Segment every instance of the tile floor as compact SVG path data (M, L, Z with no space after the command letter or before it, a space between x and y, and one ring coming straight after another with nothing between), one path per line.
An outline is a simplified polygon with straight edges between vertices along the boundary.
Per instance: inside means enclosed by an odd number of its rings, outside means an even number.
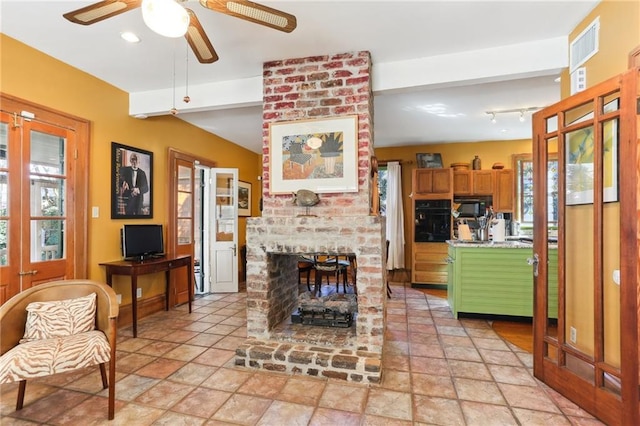
M245 425L591 425L602 424L587 413L532 377L532 355L500 339L485 320L454 320L445 300L402 285L392 285L393 295L387 306L388 321L383 381L380 385L368 385L243 369L234 366L234 350L245 337L245 293L208 295L196 300L192 314L183 306L168 312L161 312L139 321L139 338L132 338L130 326L119 330L115 421L107 422L106 390L102 390L98 368L89 369L30 382L27 386L24 410L15 413L16 384L0 386L0 425L11 425L212 425L238 424Z

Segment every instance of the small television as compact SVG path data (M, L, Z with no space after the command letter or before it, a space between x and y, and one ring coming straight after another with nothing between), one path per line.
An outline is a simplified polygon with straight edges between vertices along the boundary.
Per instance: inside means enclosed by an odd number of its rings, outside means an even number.
M163 226L160 224L124 224L121 230L121 240L122 254L125 260L143 260L149 258L160 257L164 255L163 232Z

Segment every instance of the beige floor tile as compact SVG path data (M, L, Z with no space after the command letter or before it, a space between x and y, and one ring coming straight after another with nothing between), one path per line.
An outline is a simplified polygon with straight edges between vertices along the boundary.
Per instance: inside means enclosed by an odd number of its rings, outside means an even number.
M202 332L193 338L185 342L190 345L195 345L204 347L208 347L212 346L225 336Z
M446 376L438 376L416 373L411 373L412 381L412 390L414 394L429 395L429 396L449 398L456 398L456 393L451 378Z
M497 385L493 382L472 379L460 378L454 378L454 382L457 393L459 399L464 400L502 405L507 405Z
M138 396L158 383L159 379L144 377L133 374L131 374L118 381L116 385L116 399L126 401L132 401ZM104 389L99 395L106 395L108 390Z
M134 373L141 376L164 379L171 375L185 365L187 362L172 359L162 358L158 358L138 370Z
M329 382L326 386L319 402L320 407L330 408L345 411L360 413L362 413L364 408L368 392L368 388L364 386L356 386L334 382Z
M415 424L410 421L397 419L393 419L386 417L382 417L366 414L365 414L360 425L365 426L411 426Z
M474 337L472 340L476 347L482 349L488 349L504 351L508 351L509 349L508 345L504 341L497 339L489 338L485 338Z
M443 376L450 376L448 364L446 359L441 358L432 358L412 356L410 360L411 371L415 373L420 373L436 375Z
M114 420L109 423L105 422L100 424L126 425L144 426L153 424L156 420L160 418L164 412L163 410L133 403L129 403L120 409L116 411Z
M238 388L237 392L240 393L257 396L268 398L273 398L280 393L281 390L285 385L288 379L288 377L284 375L274 375L262 372L259 371L250 377Z
M209 418L231 397L231 393L221 391L202 387L198 387L186 396L179 402L172 407L171 411L177 412L198 417Z
M508 366L491 364L487 366L496 382L516 385L537 386L537 382L532 376L527 368L523 367Z
M382 358L383 364L383 369L390 369L404 371L410 371L409 362L409 356L401 355L387 355Z
M412 420L412 399L410 393L392 391L383 389L370 389L367 402L364 413L378 416L404 420Z
M194 363L188 363L178 370L169 377L170 380L183 383L190 384L196 386L201 384L217 370L217 367Z
M489 364L493 364L513 366L522 366L522 365L519 359L513 352L509 351L501 351L481 348L479 351L485 363Z
M203 425L206 421L206 419L190 416L185 414L172 412L166 412L152 424L155 426L198 426Z
M317 405L322 395L327 382L325 379L314 379L298 376L294 376L289 378L284 386L276 397L277 399L297 404L315 406Z
M117 349L121 351L130 352L137 352L144 347L154 342L153 340L141 338L127 338L122 341L118 341L116 345Z
M197 363L214 366L223 366L226 362L235 357L235 351L225 350L213 348L210 348L197 357L193 361Z
M190 344L183 344L175 348L164 354L163 357L182 361L190 361L198 356L207 349L201 346L197 346ZM197 338L197 336L190 340L190 341Z
M410 353L412 357L421 357L440 358L444 358L444 352L441 345L437 341L433 343L420 343L412 342L410 345Z
M535 386L523 386L508 384L498 383L498 385L510 406L554 413L561 413L560 409L555 404L545 391L539 387Z
M202 382L202 386L230 392L234 392L252 376L253 372L223 368L219 368L215 372Z
M137 351L137 353L142 354L154 356L156 357L161 356L180 345L177 343L171 342L157 341L153 341L153 342Z
M454 399L449 399L420 395L414 395L413 407L414 411L414 421L424 423L430 425L464 426L465 422L458 401Z
M258 422L257 424L266 426L285 425L305 425L309 423L314 411L313 407L282 401L273 401L267 410Z
M389 369L383 372L381 385L383 388L403 392L411 392L411 376L409 372L398 371Z
M269 399L246 395L233 394L212 417L212 419L245 425L255 425L267 410L273 401Z
M132 353L122 357L117 357L116 366L116 370L121 372L132 373L144 366L157 359L156 357L142 354Z
M455 377L483 380L492 380L492 377L487 367L484 363L459 360L448 360L449 365L452 376Z
M519 408L514 408L513 411L516 417L522 425L533 425L556 426L567 426L572 424L567 418L562 415L548 412L530 410Z
M459 347L453 346L444 348L445 354L446 359L453 359L469 361L482 362L482 359L478 351L474 348L464 347Z
M205 330L205 333L216 334L223 336L225 336L233 332L238 328L237 326L229 325L215 324Z
M179 401L188 394L195 389L195 386L177 383L165 380L138 396L135 400L136 403L143 405L147 405L158 408L164 409L168 409Z
M489 424L492 426L516 426L519 424L513 416L508 407L477 402L465 401L461 401L460 403L466 422L466 426L488 426Z
M11 413L14 417L37 422L46 422L53 418L57 418L66 411L88 399L90 395L85 393L61 389L59 389L29 404L25 404L22 410Z
M308 426L358 426L361 421L361 414L350 412L326 408L318 408L315 412L310 421Z

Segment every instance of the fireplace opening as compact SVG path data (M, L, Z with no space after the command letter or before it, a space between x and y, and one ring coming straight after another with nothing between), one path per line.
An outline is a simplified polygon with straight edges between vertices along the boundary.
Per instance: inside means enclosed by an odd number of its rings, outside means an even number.
M352 268L356 268L356 257L354 253L324 255L312 254L272 254L268 255L269 262L274 265L274 273L270 275L272 287L289 289L294 296L292 301L281 293L281 297L288 300L277 304L286 311L272 314L283 319L273 327L270 333L271 340L329 346L356 347L356 327L358 308L356 291L357 275ZM353 259L341 274L316 274L316 270L312 267L308 284L304 276L300 279L298 261L302 255L308 258L315 256L319 263L329 257L338 255L340 259ZM293 272L284 272L282 268L292 268ZM279 280L288 280L289 282L279 282Z

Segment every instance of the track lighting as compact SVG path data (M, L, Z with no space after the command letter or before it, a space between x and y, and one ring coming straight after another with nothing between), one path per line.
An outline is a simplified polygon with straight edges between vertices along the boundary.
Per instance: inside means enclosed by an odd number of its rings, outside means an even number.
M497 121L496 116L499 114L503 114L518 113L520 122L525 122L525 113L529 112L533 112L542 108L540 107L525 107L527 108L508 109L504 110L486 111L486 114L490 115L490 121L495 124Z

